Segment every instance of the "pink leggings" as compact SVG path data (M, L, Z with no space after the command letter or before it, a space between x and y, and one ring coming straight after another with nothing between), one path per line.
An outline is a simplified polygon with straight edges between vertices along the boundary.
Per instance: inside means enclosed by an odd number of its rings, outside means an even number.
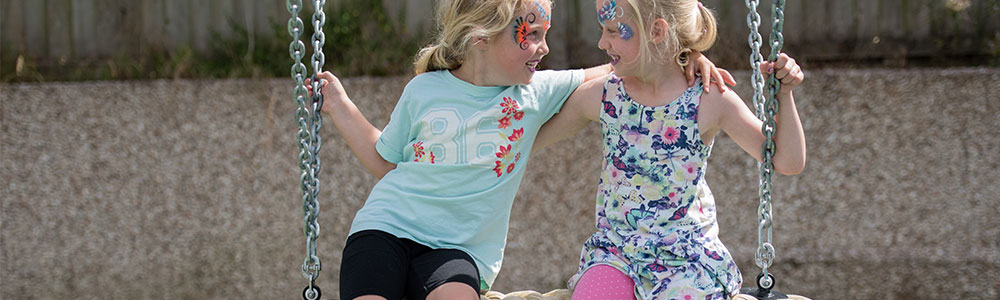
M634 282L630 277L613 267L606 265L597 265L586 270L575 286L571 300L634 300Z

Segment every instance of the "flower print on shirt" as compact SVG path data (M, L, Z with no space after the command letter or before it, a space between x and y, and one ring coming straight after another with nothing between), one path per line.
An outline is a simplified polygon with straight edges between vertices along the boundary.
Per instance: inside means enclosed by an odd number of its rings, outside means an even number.
M508 138L509 141L512 142L516 142L520 140L523 135L524 130L522 129L524 128L520 128L513 131L513 132Z
M497 159L494 164L493 170L498 177L513 172L515 168L515 164L519 161L522 153L517 151L522 140L525 128L521 127L513 130L508 134L502 131L500 134L510 144L501 145L496 153ZM508 97L504 97L499 105L502 111L505 116L499 119L497 127L501 129L513 128L515 122L522 120L524 114L519 104L515 99Z
M504 97L503 100L500 105L503 113L509 116L516 112L520 109L520 105L516 101L509 97Z
M432 151L424 152L423 142L417 142L412 145L414 152L414 158L415 156L414 162L427 162L434 163L435 157Z

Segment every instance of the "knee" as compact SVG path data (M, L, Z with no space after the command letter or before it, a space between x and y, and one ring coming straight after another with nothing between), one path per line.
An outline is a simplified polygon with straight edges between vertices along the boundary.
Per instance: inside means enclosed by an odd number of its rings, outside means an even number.
M476 290L467 284L456 282L448 282L432 290L425 299L430 300L450 300L455 299L476 300L480 299L479 295Z

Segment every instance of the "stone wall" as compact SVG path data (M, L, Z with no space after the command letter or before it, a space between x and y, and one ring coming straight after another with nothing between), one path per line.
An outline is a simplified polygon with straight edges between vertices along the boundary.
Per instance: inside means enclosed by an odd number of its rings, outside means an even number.
M0 299L297 299L306 282L300 272L304 251L290 79L266 80L237 80L96 82L0 85L0 201ZM808 140L809 162L802 175L775 177L775 272L779 290L820 299L997 299L1000 295L1000 173L1000 69L940 69L852 70L811 70L796 96ZM499 291L560 289L576 269L580 243L591 233L600 147L596 124L578 135L543 151L533 159L513 209L505 265L495 286ZM376 178L366 173L328 121L324 133L319 252L325 268L319 282L329 300L337 298L340 253L352 215L362 204ZM713 151L708 177L720 209L721 236L738 260L748 287L759 270L751 263L756 242L756 163L722 134ZM343 81L360 107L378 127L384 124L407 78L348 78ZM741 96L749 100L748 73L736 72Z

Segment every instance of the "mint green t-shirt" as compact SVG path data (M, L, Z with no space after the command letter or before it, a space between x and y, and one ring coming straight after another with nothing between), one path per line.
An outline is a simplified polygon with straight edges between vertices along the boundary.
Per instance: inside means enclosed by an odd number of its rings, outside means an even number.
M542 124L558 112L567 98L584 79L583 70L566 71L538 71L528 85L486 87L474 85L454 77L450 71L438 71L419 74L407 84L376 145L376 150L386 160L397 164L396 168L385 175L374 187L364 205L355 215L350 233L372 229L379 230L437 249L457 249L467 252L476 262L482 279L481 286L486 290L493 283L500 268L507 236L510 211L536 136Z

